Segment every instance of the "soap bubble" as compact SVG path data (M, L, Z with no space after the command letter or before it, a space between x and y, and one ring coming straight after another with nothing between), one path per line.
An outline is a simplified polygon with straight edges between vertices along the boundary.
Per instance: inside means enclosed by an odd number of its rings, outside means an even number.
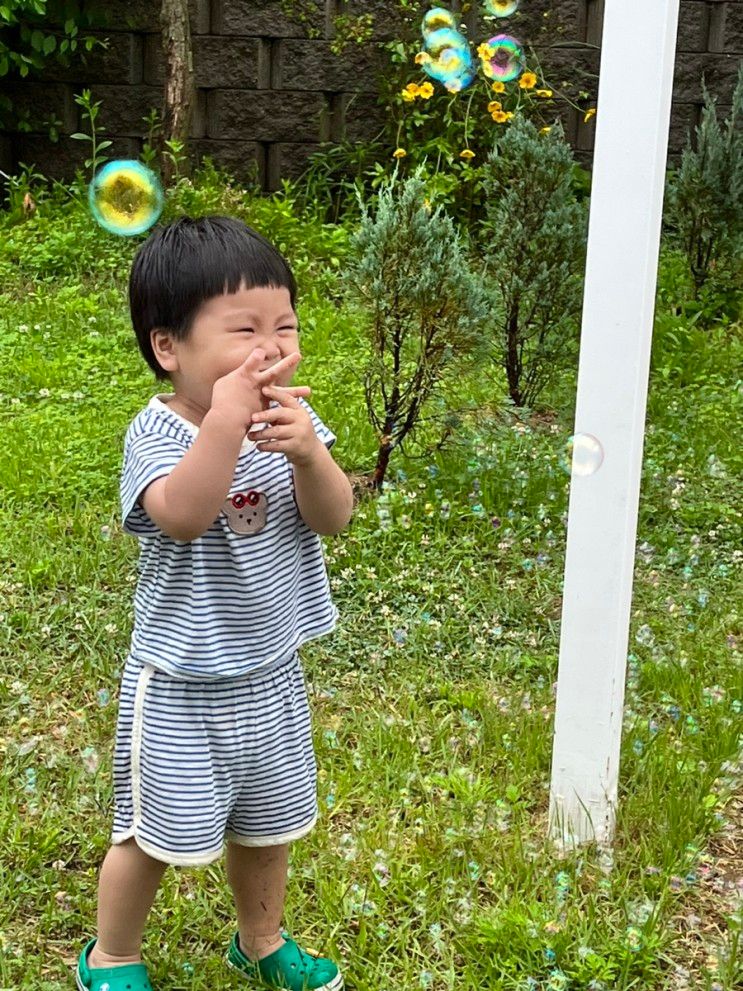
M427 37L425 43L426 50L434 59L438 57L447 49L451 49L457 51L462 50L467 48L467 42L463 35L457 31L449 28L443 28L430 33Z
M457 28L456 20L453 14L442 8L433 8L426 13L423 19L421 29L424 40L424 57L421 62L424 72L431 78L441 83L451 92L458 92L471 84L476 76L474 62L467 39Z
M483 72L488 78L502 82L509 82L518 77L524 69L525 63L524 52L519 42L514 38L504 34L493 37L485 43L489 51L487 55L481 55Z
M422 65L424 72L432 78L441 83L451 92L457 92L469 86L476 76L473 58L466 38L458 32L444 28L431 33L426 40L426 50L429 57Z
M95 220L105 229L114 234L130 236L145 232L158 220L163 208L163 192L157 176L149 169L136 160L118 160L106 164L95 176L89 187L88 195L90 208Z
M604 458L604 452L601 444L593 435L585 433L578 433L569 438L566 447L566 455L562 462L564 468L574 476L583 477L592 475L600 468Z
M496 17L508 17L515 13L519 8L520 4L520 0L485 0L485 6L487 13Z
M430 10L425 14L422 21L421 30L424 38L428 38L431 33L443 28L447 28L456 30L457 24L455 16L449 11L443 8L437 7Z

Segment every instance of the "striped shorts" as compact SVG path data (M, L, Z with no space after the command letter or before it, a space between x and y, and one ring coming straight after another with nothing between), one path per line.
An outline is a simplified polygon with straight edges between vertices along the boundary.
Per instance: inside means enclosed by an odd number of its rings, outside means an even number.
M115 845L133 837L144 852L168 864L188 866L207 864L220 857L225 840L248 846L280 845L297 839L311 830L317 818L316 767L305 681L298 653L268 668L244 677L209 682L180 680L129 657L122 676L114 762L115 809L112 841Z

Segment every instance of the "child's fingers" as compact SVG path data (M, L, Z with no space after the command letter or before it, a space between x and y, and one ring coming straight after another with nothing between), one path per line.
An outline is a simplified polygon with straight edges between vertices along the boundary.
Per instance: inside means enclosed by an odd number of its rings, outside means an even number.
M291 410L284 407L280 406L270 408L261 412L254 413L251 418L254 423L264 422L265 423L294 422L294 416Z
M265 359L265 351L260 348L255 348L248 356L243 363L240 369L247 372L253 372L258 369Z
M283 406L289 408L299 408L298 400L292 394L292 390L285 388L269 385L262 387L262 394L278 402Z
M248 434L248 438L259 443L279 441L291 439L294 435L294 432L290 426L276 425L272 425L269 429L263 430L256 430L253 434L252 427Z
M300 352L292 352L269 368L258 374L257 379L259 385L267 385L274 382L276 378L289 371L293 371L302 359Z

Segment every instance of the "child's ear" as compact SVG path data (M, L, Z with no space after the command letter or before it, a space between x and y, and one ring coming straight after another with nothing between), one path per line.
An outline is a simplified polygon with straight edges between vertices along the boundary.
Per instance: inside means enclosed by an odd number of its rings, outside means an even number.
M170 331L160 328L156 328L151 331L150 339L153 352L158 362L163 369L168 372L178 371L179 366L177 357L174 346L174 339Z

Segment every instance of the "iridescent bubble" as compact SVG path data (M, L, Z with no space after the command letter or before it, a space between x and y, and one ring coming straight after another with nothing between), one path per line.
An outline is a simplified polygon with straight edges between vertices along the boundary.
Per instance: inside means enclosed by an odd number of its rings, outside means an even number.
M423 36L426 40L431 33L443 28L456 29L457 25L455 16L449 11L443 8L437 7L428 11L424 16L422 22L421 29Z
M437 54L431 54L431 58L422 64L423 71L433 79L441 83L451 92L458 92L471 84L476 75L472 55L465 39L460 35L462 45L439 48L444 39L435 40ZM445 32L435 32L439 36ZM447 36L452 33L447 31Z
M447 49L459 50L467 48L467 41L461 33L453 29L447 28L443 28L430 33L426 39L425 47L427 52L434 58L438 57Z
M524 52L519 42L514 38L504 34L493 37L486 42L487 52L482 48L481 61L484 74L491 79L502 82L508 82L518 77L523 71L525 64Z
M519 8L520 4L520 0L485 0L485 8L488 13L496 17L507 17L513 15Z
M592 475L600 468L604 458L604 451L599 441L595 436L585 433L579 433L569 437L566 449L566 456L562 463L564 468L570 472L573 476L584 477Z
M156 222L162 212L164 200L160 182L154 173L136 160L118 160L106 164L95 176L89 187L88 196L91 211L96 221L105 229L112 233L125 236L137 235L146 231Z

